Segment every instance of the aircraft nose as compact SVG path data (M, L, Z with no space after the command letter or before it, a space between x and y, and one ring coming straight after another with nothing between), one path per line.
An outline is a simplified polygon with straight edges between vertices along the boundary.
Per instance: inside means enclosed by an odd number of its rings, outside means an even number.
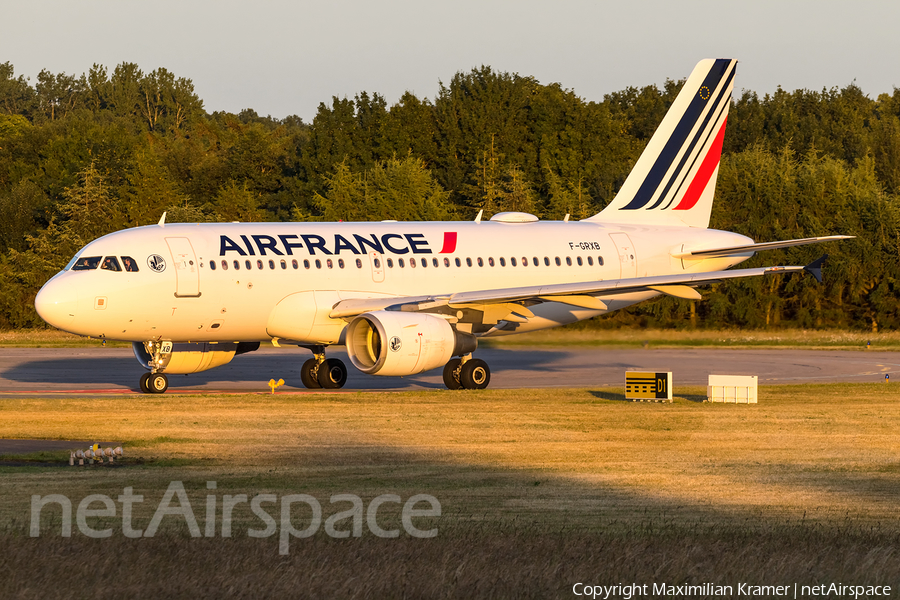
M78 299L76 287L71 285L62 277L54 277L43 286L35 298L35 308L40 317L49 324L65 331L74 321Z

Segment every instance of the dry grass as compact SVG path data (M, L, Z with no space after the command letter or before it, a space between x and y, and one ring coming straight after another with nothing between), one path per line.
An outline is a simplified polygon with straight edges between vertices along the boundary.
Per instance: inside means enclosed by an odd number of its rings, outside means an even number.
M505 337L491 338L483 343L508 346L571 345L669 348L674 347L703 347L764 348L771 347L840 350L863 350L867 348L885 351L900 350L900 332L888 332L878 333L836 330L799 330L791 329L767 331L763 330L687 330L653 329L552 329Z
M900 409L900 390L889 384L838 385L762 387L759 406L710 405L701 402L703 388L681 388L675 404L635 404L622 401L620 390L528 390L461 392L254 395L219 397L5 400L0 409L2 437L123 440L130 458L123 468L0 467L0 552L9 557L0 570L0 596L55 597L169 596L173 597L346 596L541 597L571 595L572 583L751 581L762 583L837 581L900 585L900 450L896 430ZM166 536L139 540L89 540L77 532L65 540L48 520L42 538L25 537L30 494L65 493L76 502L92 492L116 497L128 485L148 500L136 513L137 526L145 525L171 480L184 480L196 510L202 513L207 481L217 480L217 494L308 493L321 500L327 516L331 493L354 493L366 500L383 493L435 495L443 506L439 536L433 540L331 539L323 534L293 542L291 556L279 557L273 539L190 539L173 524ZM260 524L247 513L235 512L238 533ZM95 557L73 567L71 556ZM396 522L398 515L386 512L386 523Z
M561 328L511 336L482 340L482 344L493 346L544 346L567 345L628 347L701 347L762 348L771 347L788 348L865 350L869 343L872 350L900 350L900 332L875 333L835 330L788 330L765 331L739 330L680 330L658 329L581 329ZM19 331L0 331L0 347L79 347L101 345L101 340L85 338L56 330L23 330ZM112 346L126 347L131 344L123 342L107 342Z

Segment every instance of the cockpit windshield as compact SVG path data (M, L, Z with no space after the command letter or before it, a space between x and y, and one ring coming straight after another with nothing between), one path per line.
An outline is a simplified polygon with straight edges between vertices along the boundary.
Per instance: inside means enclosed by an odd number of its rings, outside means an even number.
M139 270L137 263L132 257L128 256L122 256L123 265L125 271L132 272L138 272Z
M107 256L103 261L101 268L102 270L116 271L117 272L122 270L119 263L117 258L114 256Z
M78 270L92 270L97 269L101 261L102 257L98 256L93 257L85 257L79 258L71 268L73 271Z

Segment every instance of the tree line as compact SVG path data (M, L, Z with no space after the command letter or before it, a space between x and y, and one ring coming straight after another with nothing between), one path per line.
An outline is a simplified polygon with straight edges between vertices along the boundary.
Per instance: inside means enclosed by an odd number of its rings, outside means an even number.
M82 76L41 72L33 85L7 62L0 65L0 329L43 326L33 309L34 294L83 244L110 231L155 223L164 210L168 221L411 220L471 219L482 208L487 216L505 210L530 211L545 219L584 218L601 210L613 197L681 87L677 81L607 94L601 101L587 101L559 85L483 67L455 74L431 99L407 93L391 106L380 94L366 92L321 103L311 124L293 115L279 120L247 109L237 114L206 111L191 82L162 68L146 73L133 63L122 63L111 71L97 64ZM736 231L761 241L835 234L857 235L857 240L831 244L824 285L799 277L755 279L720 284L699 303L662 297L599 321L601 326L799 327L896 328L900 323L898 284L900 273L900 89L871 99L852 83L844 88L787 91L761 96L746 90L732 100L711 226ZM745 264L804 264L823 250L809 247L767 252Z

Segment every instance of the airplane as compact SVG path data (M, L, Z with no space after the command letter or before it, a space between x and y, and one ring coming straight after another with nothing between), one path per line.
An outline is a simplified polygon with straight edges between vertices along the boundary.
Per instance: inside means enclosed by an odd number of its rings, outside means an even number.
M686 299L701 299L696 287L738 278L808 272L821 282L822 258L809 265L727 270L761 251L853 237L840 235L760 243L740 234L708 229L737 60L707 58L697 64L612 202L597 215L582 220L542 221L527 212L505 212L467 222L355 222L171 224L163 216L157 224L117 231L89 243L36 294L35 309L48 324L65 331L101 339L131 341L137 361L147 370L138 381L144 393L164 393L168 387L167 374L195 373L220 366L264 343L301 346L314 354L299 370L305 388L338 389L346 383L347 367L341 360L325 357L328 346L344 344L353 367L372 376L407 376L442 367L444 384L451 389L484 389L490 384L490 365L474 356L479 340L559 326L612 312L663 294Z

